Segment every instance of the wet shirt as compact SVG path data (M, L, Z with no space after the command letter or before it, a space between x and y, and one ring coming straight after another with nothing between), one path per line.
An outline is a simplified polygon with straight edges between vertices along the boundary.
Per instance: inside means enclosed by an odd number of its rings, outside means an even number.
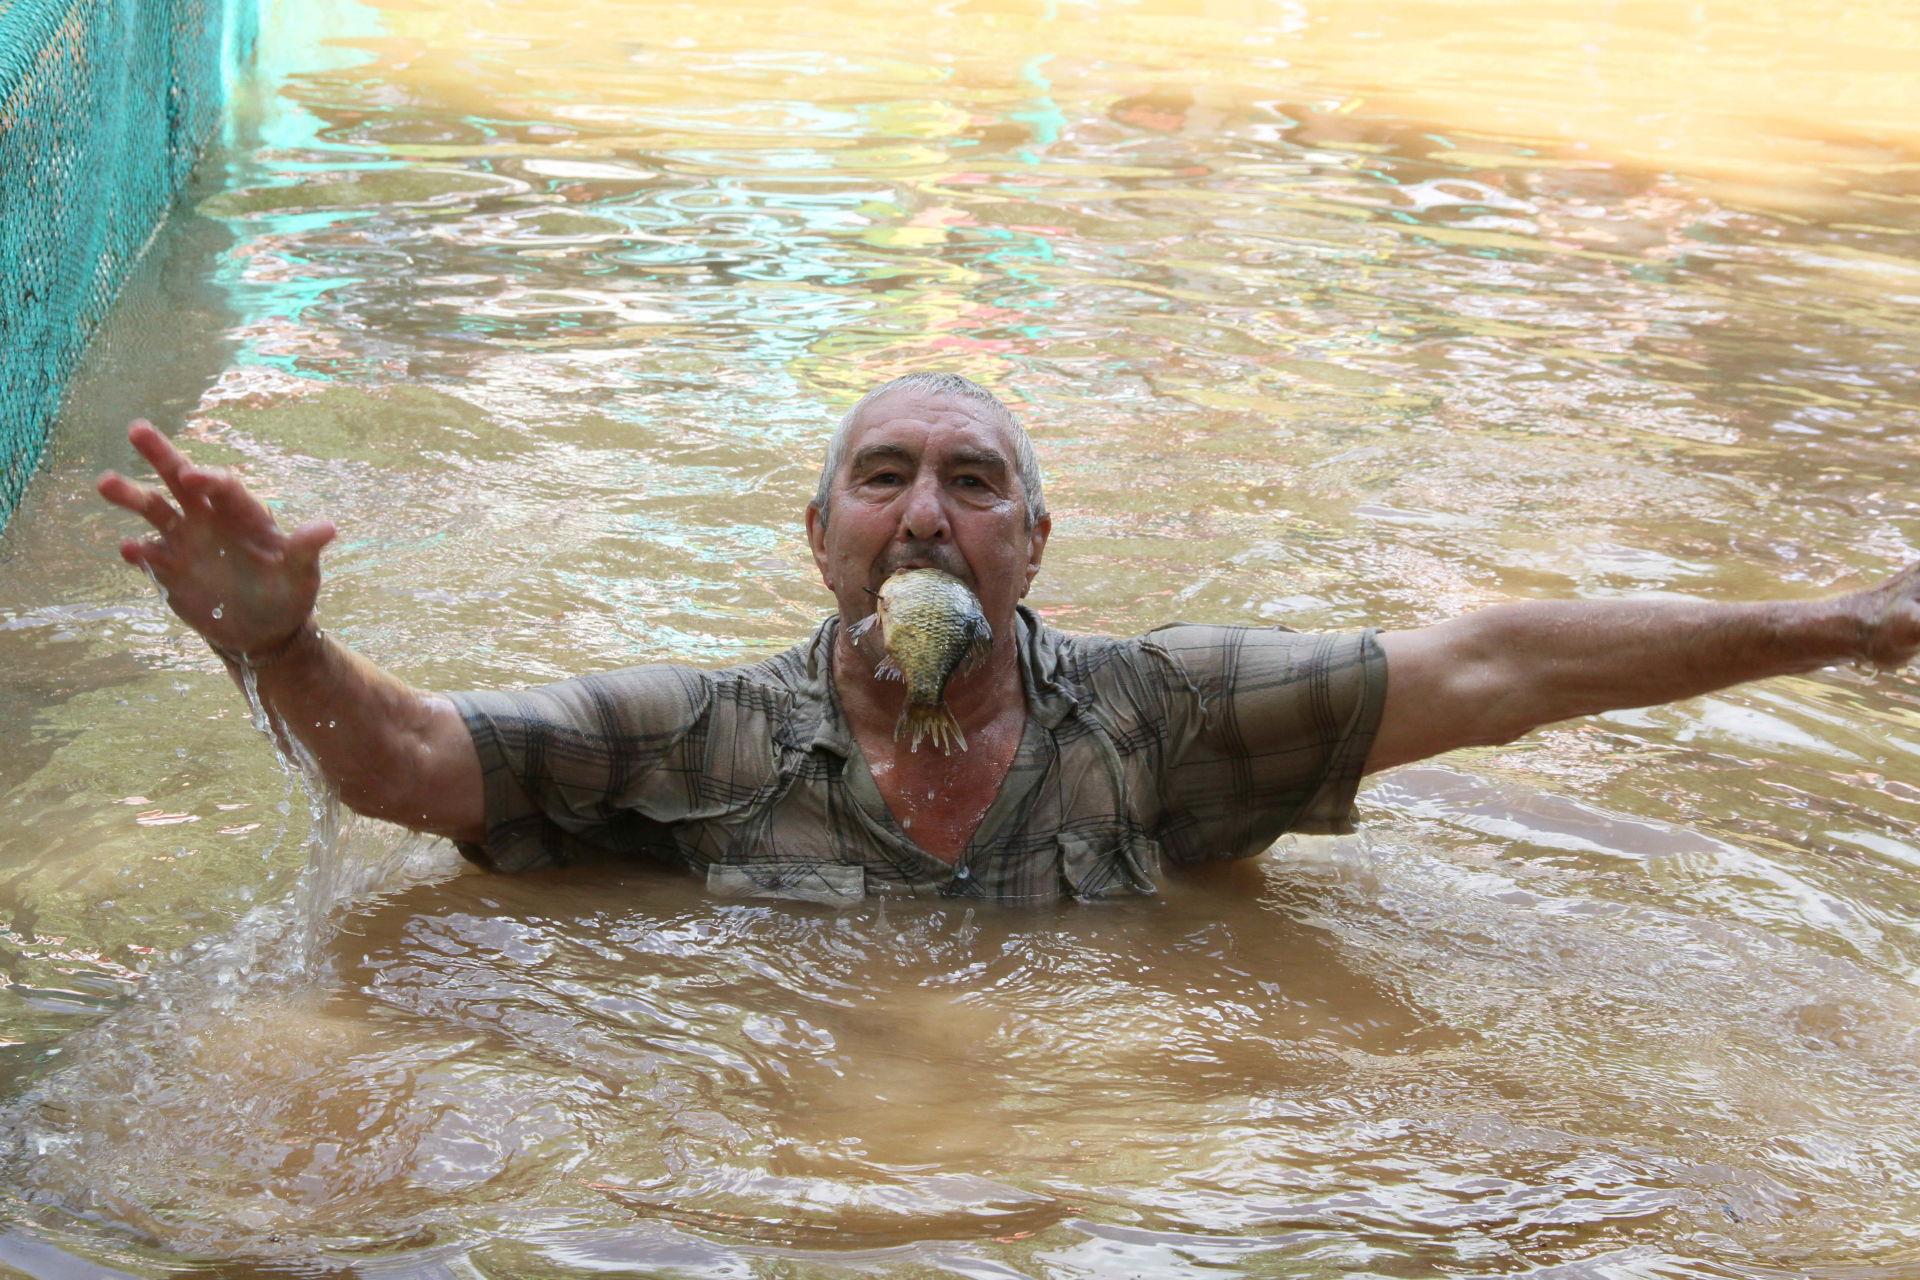
M1350 832L1353 800L1385 700L1386 662L1372 631L1315 635L1281 629L1177 624L1132 639L1074 636L1051 629L1022 607L1016 640L1030 714L1008 774L972 839L952 865L918 848L890 813L837 702L829 666L839 619L829 618L807 643L760 663L712 671L674 665L642 666L521 691L454 694L477 749L484 776L486 839L461 851L483 865L510 872L562 864L585 849L651 854L697 870L718 893L842 902L884 892L1008 901L1150 893L1160 863L1250 857L1286 833Z

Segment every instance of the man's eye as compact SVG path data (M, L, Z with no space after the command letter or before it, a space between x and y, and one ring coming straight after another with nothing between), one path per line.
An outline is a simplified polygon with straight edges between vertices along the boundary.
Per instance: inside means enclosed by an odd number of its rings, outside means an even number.
M885 484L898 483L901 477L897 472L888 471L888 472L877 473L869 477L868 483Z
M955 483L962 487L975 488L981 488L985 487L984 482L979 477L971 476L961 476L956 478Z

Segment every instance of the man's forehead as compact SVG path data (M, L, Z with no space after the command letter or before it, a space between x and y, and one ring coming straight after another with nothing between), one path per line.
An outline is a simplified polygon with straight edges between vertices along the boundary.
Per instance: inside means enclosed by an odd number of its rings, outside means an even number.
M848 443L855 452L863 445L898 436L918 439L929 428L954 431L1011 458L1011 444L1004 416L991 405L974 398L957 394L903 389L877 398L860 411L849 432Z

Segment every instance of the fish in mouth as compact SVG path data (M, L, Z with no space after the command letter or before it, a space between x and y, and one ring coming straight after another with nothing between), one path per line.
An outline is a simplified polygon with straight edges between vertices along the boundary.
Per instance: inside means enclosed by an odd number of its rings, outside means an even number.
M939 569L921 568L900 571L887 579L876 593L876 611L852 627L848 636L857 643L877 627L887 656L875 668L880 678L902 680L907 686L907 699L894 731L895 740L909 737L913 752L926 737L945 754L967 749L966 738L943 696L951 678L975 669L990 652L992 630L975 595L961 580Z

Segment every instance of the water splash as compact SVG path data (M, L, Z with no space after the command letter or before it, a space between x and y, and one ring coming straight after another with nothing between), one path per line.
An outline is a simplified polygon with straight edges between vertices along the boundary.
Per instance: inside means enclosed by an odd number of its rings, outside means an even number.
M205 1168L209 1154L232 1149L234 1074L278 1069L249 1046L262 1038L283 1053L290 1026L324 1036L323 1007L335 976L326 951L344 905L447 874L452 855L443 842L343 818L338 794L312 754L263 698L256 669L242 661L234 666L253 725L272 745L278 767L306 799L309 818L304 864L291 894L248 911L225 933L195 941L158 968L128 1005L43 1053L29 1067L30 1084L0 1114L0 1170L55 1222L103 1218L138 1233L193 1251L198 1210L172 1208L207 1201L206 1183L223 1181L225 1172ZM273 1206L238 1207L227 1220L265 1230L275 1219ZM169 592L147 569L164 604Z
M371 891L379 882L378 870L350 856L343 839L338 791L307 747L281 718L277 718L262 696L257 669L243 659L232 665L255 728L272 744L276 764L305 796L311 823L305 844L306 859L290 902L290 917L282 921L273 907L251 912L227 941L226 960L242 963L221 979L219 985L242 984L250 977L281 983L317 980L322 974L323 949L330 935L336 908L346 899ZM264 927L280 946L270 959L250 935ZM171 607L171 595L149 565L141 566L165 606Z
M261 695L257 670L244 662L237 666L242 690L254 724L273 744L277 764L306 797L311 823L306 843L307 857L291 900L288 947L283 959L265 971L279 981L319 977L325 944L332 931L335 910L342 901L372 888L371 868L351 857L341 837L341 809L337 789L302 741L274 714Z
M325 1011L334 989L324 950L342 904L445 876L451 852L437 840L333 820L339 809L328 797L308 845L328 855L311 859L294 894L250 911L225 934L197 941L160 966L133 1001L42 1055L32 1066L33 1082L0 1112L0 1174L20 1193L29 1217L62 1234L81 1222L100 1224L191 1255L222 1257L235 1246L235 1231L268 1237L303 1216L298 1198L266 1194L240 1165L285 1161L300 1143L281 1116L328 1092L315 1076L343 1036Z

